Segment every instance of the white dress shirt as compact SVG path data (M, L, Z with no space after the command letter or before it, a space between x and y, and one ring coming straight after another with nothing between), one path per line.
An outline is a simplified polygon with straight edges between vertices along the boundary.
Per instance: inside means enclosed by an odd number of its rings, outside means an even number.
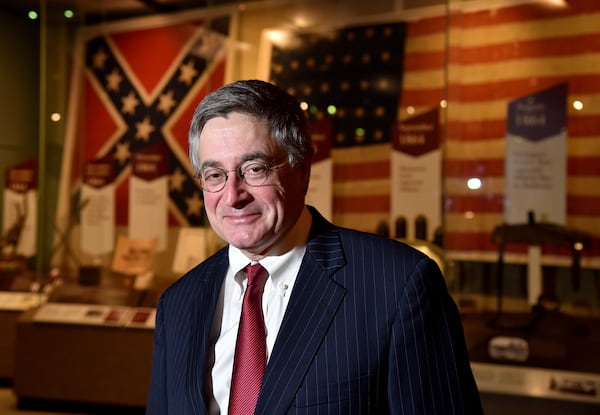
M221 292L211 333L210 348L208 356L215 359L207 362L208 378L208 384L212 394L209 398L209 411L210 415L227 414L235 348L242 304L247 282L243 270L251 261L238 249L229 245L229 266ZM302 232L302 240L291 250L280 256L265 257L259 261L269 274L263 293L262 303L266 332L267 360L270 356L306 249L306 241L307 233Z

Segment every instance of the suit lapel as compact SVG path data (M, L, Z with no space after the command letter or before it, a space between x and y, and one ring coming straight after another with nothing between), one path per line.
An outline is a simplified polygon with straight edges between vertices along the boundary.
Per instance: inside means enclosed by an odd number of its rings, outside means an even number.
M188 374L189 380L187 384L190 388L188 393L196 414L206 413L205 388L205 374L209 342L216 306L228 264L226 250L214 267L202 273L205 278L199 281L199 288L197 297L190 308L190 342L188 348Z
M345 259L337 230L325 229L330 226L323 218L313 212L314 219L310 239L275 345L263 379L263 385L255 413L272 415L285 413L290 405L321 342L347 291L332 278L332 274L345 264Z

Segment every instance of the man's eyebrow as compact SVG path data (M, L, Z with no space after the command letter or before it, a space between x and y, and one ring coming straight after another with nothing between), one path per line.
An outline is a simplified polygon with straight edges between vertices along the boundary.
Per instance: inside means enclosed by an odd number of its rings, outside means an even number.
M250 161L259 160L264 161L268 159L270 156L266 154L261 152L254 152L256 153L251 153L244 155L243 159L244 163L246 161Z
M269 159L268 155L262 152L255 152L251 153L244 154L241 158L240 164L245 162L258 160L265 161ZM205 160L201 165L201 169L216 167L222 168L223 164L216 160Z
M201 164L200 168L203 169L214 167L220 167L221 165L220 163L214 160L206 160Z

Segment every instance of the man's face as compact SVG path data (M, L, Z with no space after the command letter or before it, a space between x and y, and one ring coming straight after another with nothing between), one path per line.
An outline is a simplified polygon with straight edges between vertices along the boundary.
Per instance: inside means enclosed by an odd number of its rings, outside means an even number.
M232 113L225 117L213 118L206 123L200 136L199 150L201 170L211 166L227 170L228 179L223 189L214 193L204 191L204 201L208 218L215 232L227 242L243 251L251 258L258 258L268 255L278 255L287 251L286 238L288 232L296 222L304 206L304 198L309 178L309 169L299 166L291 167L287 161L287 154L270 138L267 126L256 119L240 113ZM236 173L237 167L250 160L254 160L277 164L271 171L265 185L256 187L246 184Z

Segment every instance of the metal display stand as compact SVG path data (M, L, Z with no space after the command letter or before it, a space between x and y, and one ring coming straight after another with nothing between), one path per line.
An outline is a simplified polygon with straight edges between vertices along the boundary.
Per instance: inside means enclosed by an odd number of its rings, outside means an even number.
M544 294L541 290L542 281L541 246L553 246L569 250L571 255L571 281L574 289L578 290L580 286L580 268L581 252L589 247L591 243L591 235L587 233L550 223L537 223L531 217L529 223L523 224L505 224L495 227L492 236L493 240L498 246L497 277L497 316L495 324L501 324L500 319L503 313L504 277L504 260L506 245L515 244L527 245L529 258L528 265L528 293L529 303L533 306L534 315L531 324L535 323L536 313L544 311Z

